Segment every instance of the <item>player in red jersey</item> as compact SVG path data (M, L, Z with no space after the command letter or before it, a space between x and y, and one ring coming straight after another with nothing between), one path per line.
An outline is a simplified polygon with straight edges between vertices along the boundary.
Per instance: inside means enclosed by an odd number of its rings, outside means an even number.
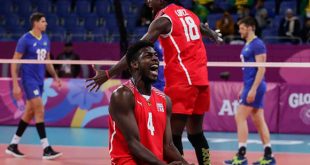
M204 113L209 110L210 93L209 89L208 74L206 66L207 62L207 57L204 45L202 39L202 34L206 35L214 41L220 42L221 39L219 35L200 22L197 16L190 11L180 6L174 4L172 0L149 0L148 2L154 13L156 15L149 28L147 33L143 36L142 40L154 42L159 38L163 50L165 66L164 72L166 81L165 93L171 98L173 106L173 113L171 119L171 124L174 144L183 155L183 148L181 140L183 131L186 125L189 140L195 149L196 154L199 164L210 164L209 151L208 143L203 133L203 121ZM96 70L96 76L91 78L87 81L92 81L88 86L92 90L99 87L110 77L118 74L128 67L125 58L122 58L120 62L114 66L108 71L104 71Z
M132 75L132 79L125 83L113 92L110 103L109 108L110 117L109 122L110 141L109 145L111 160L112 164L123 165L141 165L146 164L163 165L168 163L173 164L188 164L183 158L173 143L170 124L171 108L171 100L163 93L150 85L157 80L159 63L158 58L152 43L145 41L140 41L129 48L126 57L129 68Z

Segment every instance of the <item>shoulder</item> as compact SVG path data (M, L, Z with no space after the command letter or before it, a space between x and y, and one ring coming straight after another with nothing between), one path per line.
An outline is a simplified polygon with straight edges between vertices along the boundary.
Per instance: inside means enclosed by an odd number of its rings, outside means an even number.
M166 96L163 92L158 89L154 87L152 87L152 89L155 93L157 95L164 99L166 98Z
M24 33L19 39L20 41L24 41L29 40L29 38L31 34L28 32L26 33Z
M132 90L128 87L125 85L121 85L121 86L114 90L111 96L111 100L113 99L117 99L117 101L120 101L124 99L128 99L134 96Z
M263 47L261 46L265 47L265 43L259 38L256 38L253 43L253 46L256 47Z

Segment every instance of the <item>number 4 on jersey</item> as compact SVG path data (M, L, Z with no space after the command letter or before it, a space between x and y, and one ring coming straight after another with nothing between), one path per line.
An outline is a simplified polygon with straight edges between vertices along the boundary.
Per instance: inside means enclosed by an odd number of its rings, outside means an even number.
M148 130L150 130L152 136L154 136L154 133L155 129L153 125L152 117L152 113L150 111L148 114L148 119L147 126Z
M200 38L200 35L198 30L199 30L196 24L195 25L195 21L189 16L188 16L184 18L180 18L181 21L184 28L185 35L187 39L188 43L191 40L192 41L196 40Z

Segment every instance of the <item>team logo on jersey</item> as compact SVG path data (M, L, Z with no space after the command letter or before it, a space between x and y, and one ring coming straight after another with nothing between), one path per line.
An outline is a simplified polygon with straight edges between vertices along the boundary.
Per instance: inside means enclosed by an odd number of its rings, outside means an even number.
M33 47L36 47L37 45L36 41L33 45Z
M33 91L34 95L37 95L35 96L39 95L39 90L37 89Z
M43 45L46 46L47 44L47 42L44 42Z
M164 107L162 103L157 103L156 106L157 104L157 108L158 112L164 112Z

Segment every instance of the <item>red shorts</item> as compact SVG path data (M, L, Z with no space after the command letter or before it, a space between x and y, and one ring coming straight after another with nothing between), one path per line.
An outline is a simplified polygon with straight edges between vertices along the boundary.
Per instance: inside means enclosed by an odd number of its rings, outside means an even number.
M175 114L182 114L189 115L196 114L201 115L208 111L209 111L210 103L210 91L209 86L171 86L165 88L165 94L166 94L171 98L172 104L172 112Z

